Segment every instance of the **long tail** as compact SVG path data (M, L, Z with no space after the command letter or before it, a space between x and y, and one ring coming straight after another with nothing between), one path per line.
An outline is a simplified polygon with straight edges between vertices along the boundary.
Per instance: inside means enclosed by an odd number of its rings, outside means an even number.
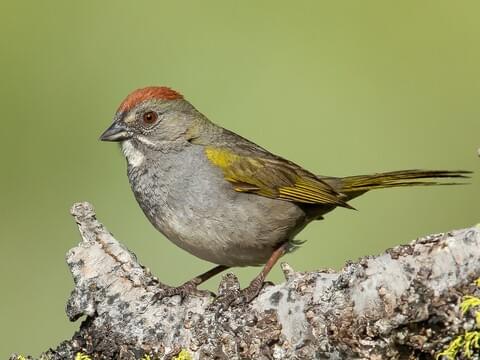
M413 186L448 185L456 185L465 183L451 182L439 182L431 179L445 178L446 179L460 179L469 178L470 171L465 171L461 170L457 171L433 170L404 170L400 171L388 172L369 175L350 176L338 179L337 186L340 185L339 190L351 199L360 195L369 190L394 187Z

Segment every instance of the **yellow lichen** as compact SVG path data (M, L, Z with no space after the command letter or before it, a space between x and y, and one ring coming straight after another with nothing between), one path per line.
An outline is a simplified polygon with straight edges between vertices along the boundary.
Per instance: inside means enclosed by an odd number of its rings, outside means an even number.
M480 298L474 296L466 295L468 296L464 296L462 301L460 305L460 308L463 314L465 314L471 309L474 307L480 306Z
M464 337L465 344L464 345L464 353L467 358L471 358L473 354L472 350L475 350L479 348L480 332L478 331L470 331L465 334Z
M75 357L75 360L91 360L91 358L87 355L81 352L78 352Z
M22 355L17 355L16 359L14 360L27 360L28 358ZM45 355L41 355L40 360L49 360L49 357Z
M147 354L146 354L140 359L143 360L151 360L151 357Z
M445 350L438 354L437 353L436 359L440 359L442 356L447 358L449 360L453 360L457 359L457 354L461 351L466 358L470 359L476 352L480 347L479 340L480 342L480 331L469 331L464 334L459 336L453 340Z
M463 336L459 336L453 340L452 341L446 349L438 354L437 353L436 360L441 359L441 357L445 357L449 360L455 360L457 354L460 350L464 344L464 341Z
M480 312L476 312L475 315L475 317L476 327L480 329Z
M480 347L480 330L474 330L472 331L468 331L452 340L445 350L437 354L436 359L444 357L450 360L455 360L460 351L466 358L470 359L477 351ZM474 296L468 295L463 297L462 301L460 305L460 309L463 315L467 314L472 309L476 307L480 307L480 298ZM474 315L477 329L480 329L480 311L476 311ZM474 281L476 287L480 287L480 277Z
M182 349L179 354L175 357L174 356L173 360L192 360L192 358L190 354L186 349Z

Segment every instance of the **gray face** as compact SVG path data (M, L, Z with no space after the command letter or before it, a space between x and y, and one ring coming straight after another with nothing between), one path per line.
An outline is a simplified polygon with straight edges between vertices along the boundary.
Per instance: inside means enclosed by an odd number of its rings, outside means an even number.
M173 142L185 135L192 124L192 113L196 111L189 103L183 100L170 100L166 101L162 100L151 99L140 103L128 111L124 112L118 112L115 116L113 124L102 134L101 140L106 141L123 141L133 139L148 146L156 147L161 146L167 142Z

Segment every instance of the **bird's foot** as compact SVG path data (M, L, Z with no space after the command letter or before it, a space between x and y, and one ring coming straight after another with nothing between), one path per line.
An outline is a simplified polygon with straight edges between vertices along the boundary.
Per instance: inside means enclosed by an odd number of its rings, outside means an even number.
M171 297L176 295L180 295L182 301L189 296L210 296L215 295L210 292L211 291L198 289L198 286L200 283L197 278L195 278L177 287L172 287L162 284L159 286L159 290L152 298L151 303L155 303L159 301L164 298Z
M252 281L249 286L243 289L240 289L240 285L236 275L229 273L223 277L219 287L219 294L218 296L211 305L211 308L214 309L217 315L222 312L231 307L245 305L249 303L257 297L264 285L264 278L260 275Z

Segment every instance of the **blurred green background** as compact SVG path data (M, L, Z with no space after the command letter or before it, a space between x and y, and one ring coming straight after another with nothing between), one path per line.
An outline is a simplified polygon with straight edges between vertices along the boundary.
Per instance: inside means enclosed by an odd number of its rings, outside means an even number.
M120 101L133 89L154 84L168 85L180 91L212 120L319 174L346 175L410 168L466 169L479 171L480 160L475 152L480 145L480 26L478 1L360 1L326 2L316 0L295 2L261 1L172 1L66 0L18 1L0 2L1 135L0 270L1 277L0 318L0 358L5 358L13 351L34 355L70 336L80 323L69 324L63 310L73 282L64 261L65 252L80 240L68 210L74 201L87 200L94 204L100 220L167 284L178 284L209 268L210 264L193 257L168 242L147 222L130 192L123 159L117 145L98 142L98 136L108 126ZM480 222L480 181L477 175L469 186L386 190L371 193L352 203L359 211L339 210L307 228L298 238L308 240L302 249L284 259L298 271L341 266L348 259L376 253L424 234L468 226ZM259 270L235 269L244 284ZM278 267L269 278L277 282L283 280ZM219 276L206 285L215 290Z

